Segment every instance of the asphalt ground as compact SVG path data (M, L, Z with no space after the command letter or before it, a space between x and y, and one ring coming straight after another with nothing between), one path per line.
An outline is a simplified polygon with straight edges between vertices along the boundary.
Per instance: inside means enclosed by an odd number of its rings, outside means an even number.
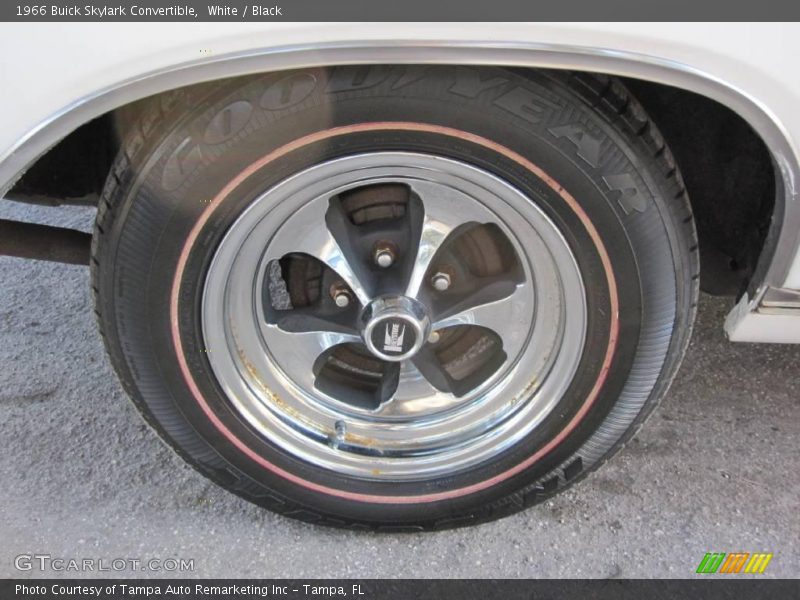
M437 533L381 535L340 531L304 524L266 512L214 486L178 459L142 421L116 380L95 327L87 268L0 257L0 577L87 576L298 577L694 577L694 572L706 552L772 552L774 556L763 577L797 577L800 573L800 346L737 345L726 342L721 326L731 301L703 296L691 347L669 395L633 442L598 472L560 496L517 515L477 527ZM65 572L15 569L15 556L46 553L53 558L128 559L194 559L194 571ZM88 228L94 215L89 209L31 207L2 201L0 216Z

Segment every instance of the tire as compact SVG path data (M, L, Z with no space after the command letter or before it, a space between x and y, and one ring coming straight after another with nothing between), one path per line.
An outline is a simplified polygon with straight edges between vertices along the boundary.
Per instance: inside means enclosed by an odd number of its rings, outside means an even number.
M118 377L146 420L180 456L217 484L265 508L302 520L343 527L379 529L441 529L492 520L540 502L588 475L636 433L668 388L688 344L698 296L698 247L690 206L677 166L654 124L618 80L594 75L492 68L387 66L295 71L215 83L165 94L145 102L126 136L103 193L94 234L92 276L99 325ZM418 250L436 214L453 225L425 265ZM336 261L306 252L330 233L352 277L330 267ZM292 358L306 352L305 340L320 340L319 329L338 341L306 365ZM492 329L473 315L493 315L507 298L512 311ZM419 383L420 399L442 398L442 407L396 399ZM354 327L378 331L368 352L348 332ZM386 310L394 316L420 349L407 351ZM401 345L405 362L391 362L389 339ZM355 180L383 170L389 175L356 186ZM354 426L376 433L370 441L349 433ZM409 292L418 269L423 276L416 296ZM266 239L263 255L252 252L254 239ZM385 249L389 269L374 266ZM370 246L376 234L396 240ZM464 364L467 375L455 375L453 364ZM253 330L240 325L257 313ZM451 193L461 204L444 205Z

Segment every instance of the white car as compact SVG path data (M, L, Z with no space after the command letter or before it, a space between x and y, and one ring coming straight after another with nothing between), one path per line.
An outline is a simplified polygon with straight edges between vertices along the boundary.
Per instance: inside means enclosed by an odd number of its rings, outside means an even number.
M90 264L98 321L111 361L138 408L167 443L208 478L259 505L303 520L348 527L434 529L486 521L532 505L588 475L631 438L667 391L690 339L699 289L732 297L725 330L732 341L800 343L799 76L800 28L786 24L401 24L155 23L3 24L0 59L5 93L0 96L0 193L12 201L98 206L94 234L0 220L0 254Z

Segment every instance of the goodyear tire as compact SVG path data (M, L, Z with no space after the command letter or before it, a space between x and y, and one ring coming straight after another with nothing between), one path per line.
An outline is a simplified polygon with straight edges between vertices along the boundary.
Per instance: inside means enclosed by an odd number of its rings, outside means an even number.
M246 499L289 516L336 526L435 529L490 520L534 504L578 481L612 455L635 433L667 389L689 340L697 297L697 245L690 207L677 167L655 126L618 80L598 76L492 68L375 66L298 71L222 82L169 93L144 103L127 134L102 196L93 245L93 278L99 322L114 367L137 406L163 439L209 479Z

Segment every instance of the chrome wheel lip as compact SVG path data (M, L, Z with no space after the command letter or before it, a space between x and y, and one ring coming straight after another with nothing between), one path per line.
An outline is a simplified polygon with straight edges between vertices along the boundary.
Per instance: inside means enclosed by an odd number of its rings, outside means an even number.
M202 327L212 369L235 409L263 436L298 457L336 472L371 479L404 480L441 475L482 462L500 453L530 433L554 407L571 381L584 345L586 317L585 293L579 269L566 241L548 217L517 189L478 167L439 156L398 152L377 152L338 159L311 167L274 186L253 202L228 231L214 256L205 284L202 305ZM407 398L380 415L346 406L330 398L321 400L287 365L297 358L290 348L275 352L276 328L265 325L254 290L262 289L269 247L280 237L280 229L297 214L319 199L360 184L397 181L411 182L412 187L450 186L452 193L445 201L495 202L501 224L527 223L524 237L503 225L525 263L527 285L520 285L525 302L517 305L507 319L531 325L524 331L511 331L509 346L522 349L558 341L556 356L510 356L508 362L462 402L468 414L456 416L439 394L422 401ZM409 421L401 406L416 404L435 409L426 418L424 427ZM241 255L249 255L250 293L231 295L231 288L242 285ZM358 334L332 333L323 335L322 344L362 341ZM559 319L557 327L544 333L541 324L553 319L569 304L570 319ZM415 369L404 364L399 378L412 385L420 379ZM556 276L562 277L558 289L537 288L532 284ZM434 329L470 321L458 315L434 322ZM367 291L357 285L352 289L362 306L372 301ZM256 324L248 330L240 318L230 319L231 314L255 316ZM412 280L406 293L418 292L424 273ZM471 435L470 418L483 426L477 435ZM338 435L336 423L347 422L347 434ZM537 252L541 261L531 261L525 247ZM523 315L526 303L532 315ZM566 270L562 274L549 261Z

